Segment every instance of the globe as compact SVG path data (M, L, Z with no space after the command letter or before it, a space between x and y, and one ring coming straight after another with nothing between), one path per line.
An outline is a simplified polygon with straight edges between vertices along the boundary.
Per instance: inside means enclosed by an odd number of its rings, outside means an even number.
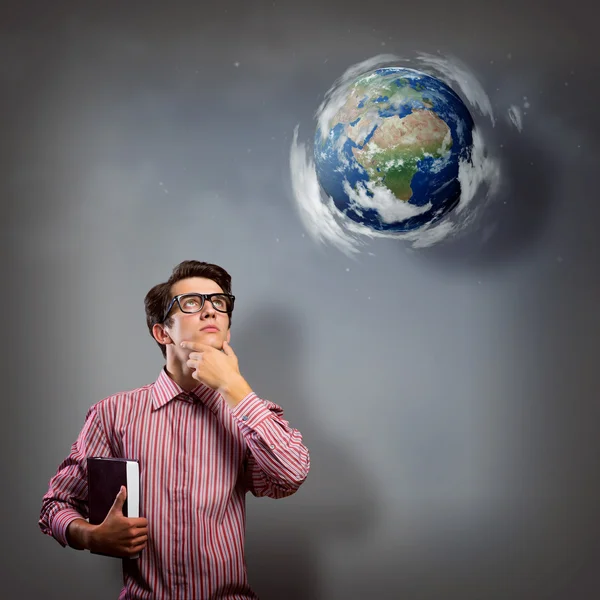
M385 67L364 74L351 81L326 117L320 120L314 139L314 159L319 184L340 211L350 219L375 231L408 232L428 226L441 219L458 204L461 195L460 172L462 163L471 163L474 122L468 109L461 99L446 83L435 77L413 69L398 67Z

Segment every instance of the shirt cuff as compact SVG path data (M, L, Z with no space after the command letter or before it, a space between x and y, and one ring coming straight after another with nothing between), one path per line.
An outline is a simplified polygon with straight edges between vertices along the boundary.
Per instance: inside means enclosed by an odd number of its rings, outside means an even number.
M245 426L253 430L264 421L270 417L272 413L267 406L267 401L259 398L255 393L251 392L232 410L233 416Z
M69 546L66 535L68 526L76 519L83 519L82 515L75 510L76 509L67 508L56 513L52 519L51 528L54 538L64 547Z

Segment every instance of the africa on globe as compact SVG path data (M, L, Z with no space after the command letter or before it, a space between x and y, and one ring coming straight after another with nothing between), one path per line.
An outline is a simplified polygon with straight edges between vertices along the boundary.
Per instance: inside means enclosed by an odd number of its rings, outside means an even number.
M317 129L314 144L314 158L318 181L325 194L331 198L337 209L354 222L380 232L408 232L428 226L438 221L458 204L461 195L460 170L470 164L473 145L473 119L468 109L459 96L440 79L416 70L402 67L384 67L361 75L353 81Z

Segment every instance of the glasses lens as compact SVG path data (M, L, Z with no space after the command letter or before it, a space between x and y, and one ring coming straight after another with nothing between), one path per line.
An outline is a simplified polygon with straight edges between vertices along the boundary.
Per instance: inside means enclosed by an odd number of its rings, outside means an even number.
M181 310L186 313L192 313L200 311L202 304L202 297L198 295L189 294L191 295L186 295L179 298L179 302Z
M231 310L232 302L231 298L226 295L215 295L211 297L211 302L213 306L217 311L224 312L228 312Z

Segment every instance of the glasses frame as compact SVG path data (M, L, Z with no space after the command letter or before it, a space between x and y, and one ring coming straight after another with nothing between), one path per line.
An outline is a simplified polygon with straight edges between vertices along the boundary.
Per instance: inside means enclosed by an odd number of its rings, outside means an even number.
M220 292L207 294L191 292L190 293L186 293L175 296L171 301L167 309L161 322L161 324L167 320L174 305L177 304L182 313L189 314L194 314L202 311L206 301L209 300L216 311L221 313L230 315L233 311L235 300L235 295ZM191 296L194 296L202 298L202 303L199 309L194 311L184 310L180 302L180 299ZM230 300L231 306L229 310L225 311L218 309L213 305L212 298L216 296L225 296Z

